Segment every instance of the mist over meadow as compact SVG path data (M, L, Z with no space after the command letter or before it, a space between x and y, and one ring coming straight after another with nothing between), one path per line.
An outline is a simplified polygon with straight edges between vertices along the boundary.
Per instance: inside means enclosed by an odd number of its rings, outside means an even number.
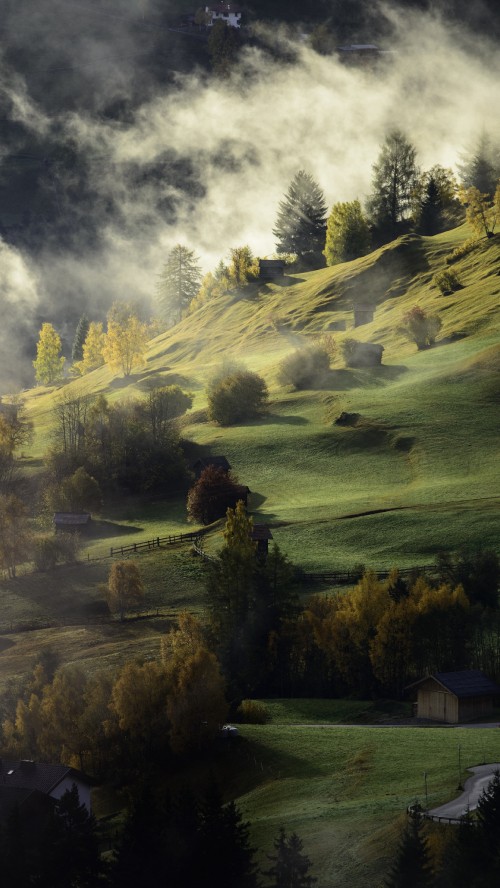
M172 36L164 2L123 0L26 0L21 4L4 1L0 77L1 126L0 171L2 238L0 246L0 391L30 384L33 344L42 321L51 321L69 344L82 311L99 320L115 299L143 302L147 311L154 307L155 282L169 251L178 241L195 250L206 272L233 247L248 244L257 256L271 255L275 248L272 232L277 206L293 175L301 168L312 174L322 187L328 204L369 195L373 164L387 131L398 126L416 146L423 170L437 163L453 168L483 132L498 138L497 102L500 53L497 46L432 13L399 13L384 4L379 8L391 34L382 47L390 51L375 69L341 65L336 55L322 56L311 50L298 29L259 31L259 40L243 49L240 63L229 79L217 79L201 66L184 63L182 42L195 38Z

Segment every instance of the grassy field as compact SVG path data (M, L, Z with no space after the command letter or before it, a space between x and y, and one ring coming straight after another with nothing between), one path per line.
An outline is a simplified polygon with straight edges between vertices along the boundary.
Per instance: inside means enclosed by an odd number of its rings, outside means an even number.
M428 804L432 807L456 797L460 746L461 780L467 777L466 769L477 764L500 761L500 731L495 729L376 727L348 727L273 724L265 726L241 726L241 754L245 756L245 773L248 784L237 800L243 814L252 824L252 839L264 855L272 850L272 841L282 824L288 832L296 830L303 840L304 849L315 863L314 873L318 878L318 888L350 885L354 888L380 885L387 871L406 807L417 799L425 803L424 771L427 775Z

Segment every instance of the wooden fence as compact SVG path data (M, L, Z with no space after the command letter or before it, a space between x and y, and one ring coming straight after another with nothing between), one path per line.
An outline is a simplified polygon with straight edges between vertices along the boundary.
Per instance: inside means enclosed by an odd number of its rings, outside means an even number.
M118 555L122 556L138 552L144 550L152 550L160 547L164 545L173 545L188 542L192 542L198 539L203 532L202 530L174 535L170 535L163 537L159 537L141 542L131 544L126 546L110 547L110 557Z
M363 577L363 570L350 570L307 572L303 574L305 582L314 583L328 583L334 585L347 585L358 582ZM398 575L401 577L410 577L416 574L427 573L433 573L436 569L435 565L426 565L408 568L398 569ZM386 579L390 574L391 570L379 570L373 569L378 579Z

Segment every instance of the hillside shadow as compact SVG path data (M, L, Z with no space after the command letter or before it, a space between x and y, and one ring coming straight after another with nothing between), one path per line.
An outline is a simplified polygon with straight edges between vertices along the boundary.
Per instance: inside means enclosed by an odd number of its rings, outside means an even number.
M142 379L136 384L139 390L147 392L155 388L163 388L172 385L177 385L181 387L189 386L192 383L186 377L178 373L172 372L168 372L160 374L156 371L148 371L142 374Z
M309 421L305 418L299 415L294 415L284 416L279 414L269 413L262 416L261 422L258 424L271 425L285 425L302 426L308 424Z
M85 539L101 539L144 532L144 528L130 525L125 526L114 522L103 519L93 519L85 533Z
M366 388L382 386L399 378L408 368L403 365L381 365L373 368L348 368L331 370L311 387L320 390L327 390L344 391L355 388Z

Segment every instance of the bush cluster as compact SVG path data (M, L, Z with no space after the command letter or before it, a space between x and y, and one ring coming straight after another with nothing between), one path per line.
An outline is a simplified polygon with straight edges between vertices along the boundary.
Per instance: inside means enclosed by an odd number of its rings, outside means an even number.
M224 426L233 424L255 418L262 413L266 406L268 398L267 386L263 378L257 374L246 370L238 370L233 373L218 379L211 385L208 391L208 412L209 418Z
M330 356L324 347L316 346L308 346L296 350L285 357L279 366L277 379L280 385L291 385L298 389L311 387L320 382L330 368Z
M462 285L456 272L451 269L445 269L440 272L436 273L433 278L433 282L440 291L442 295L447 295L461 289Z

